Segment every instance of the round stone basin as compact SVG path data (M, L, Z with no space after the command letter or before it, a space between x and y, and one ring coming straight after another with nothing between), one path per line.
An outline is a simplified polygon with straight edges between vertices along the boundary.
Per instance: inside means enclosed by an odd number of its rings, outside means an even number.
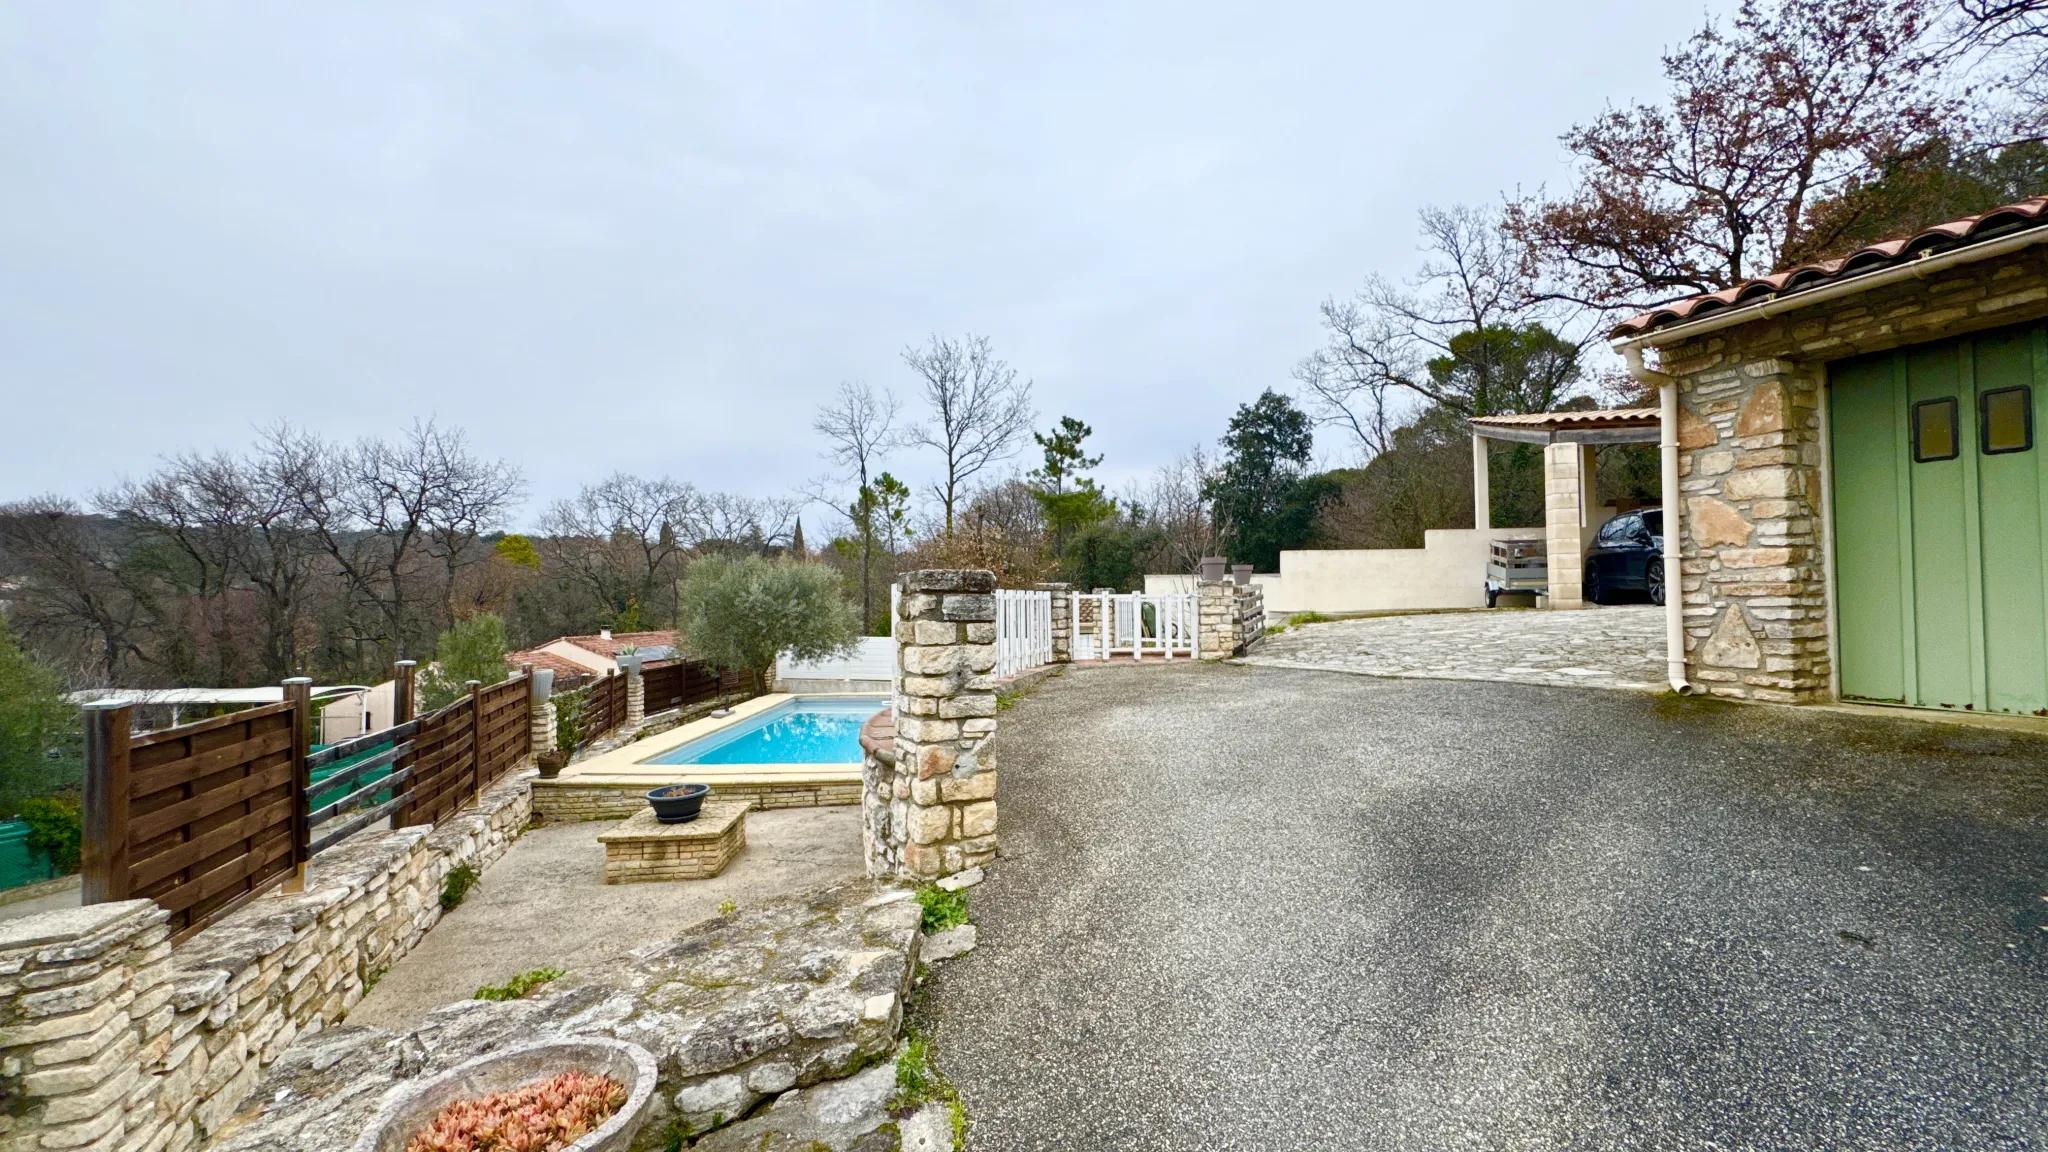
M652 1055L640 1046L617 1040L593 1037L562 1039L491 1053L405 1087L383 1105L355 1146L355 1152L402 1152L410 1138L453 1102L514 1089L571 1070L605 1075L626 1087L627 1101L597 1129L566 1147L565 1152L624 1152L639 1129L656 1087L657 1069Z

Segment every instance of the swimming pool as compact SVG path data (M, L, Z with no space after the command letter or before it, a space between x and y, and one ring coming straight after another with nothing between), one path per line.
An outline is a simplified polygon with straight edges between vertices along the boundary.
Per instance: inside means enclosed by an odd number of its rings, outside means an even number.
M858 764L863 758L857 735L864 722L889 704L888 696L796 697L740 722L644 761L648 764Z

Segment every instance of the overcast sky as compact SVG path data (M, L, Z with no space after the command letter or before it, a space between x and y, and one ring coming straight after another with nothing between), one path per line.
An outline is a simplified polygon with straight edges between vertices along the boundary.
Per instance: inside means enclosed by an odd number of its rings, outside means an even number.
M178 451L239 447L254 427L282 418L345 438L437 418L524 469L531 495L518 519L618 467L758 494L783 493L822 471L811 413L842 379L913 391L900 351L932 333L983 333L1035 386L1041 426L1067 413L1092 423L1111 487L1219 434L1233 407L1274 386L1318 343L1317 303L1373 272L1411 272L1416 211L1560 179L1559 133L1609 102L1658 95L1657 55L1722 4L1051 4L156 4L61 2L0 7L0 424L0 501L46 492L83 496ZM907 452L891 466L924 479L931 462Z

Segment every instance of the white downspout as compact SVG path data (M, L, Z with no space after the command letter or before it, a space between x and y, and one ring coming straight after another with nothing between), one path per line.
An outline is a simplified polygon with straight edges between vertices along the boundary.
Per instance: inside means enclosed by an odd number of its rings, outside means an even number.
M1661 473L1660 483L1663 525L1663 555L1665 579L1665 622L1668 682L1673 691L1686 696L1698 692L1687 680L1683 620L1682 560L1678 441L1679 405L1676 380L1667 374L1647 368L1643 361L1640 347L1631 345L1621 348L1630 374L1638 382L1657 385L1660 397L1661 417L1660 457Z

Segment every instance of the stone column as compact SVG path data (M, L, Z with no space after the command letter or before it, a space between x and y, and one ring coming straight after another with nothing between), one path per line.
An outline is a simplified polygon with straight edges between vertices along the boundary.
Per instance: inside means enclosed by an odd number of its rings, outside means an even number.
M1585 501L1582 446L1575 443L1553 443L1544 448L1547 565L1548 569L1548 608L1577 608L1583 606L1583 589Z
M626 707L624 728L628 733L636 731L643 725L645 698L640 655L620 657L618 662L626 673Z
M1036 589L1051 592L1051 642L1053 663L1070 663L1072 659L1073 625L1073 594L1071 584L1056 582L1045 582L1034 585Z
M1199 580L1197 585L1198 607L1198 639L1199 655L1204 659L1225 659L1239 654L1242 637L1240 633L1241 618L1237 603L1239 590L1235 582L1226 577L1218 580Z
M996 770L983 745L996 728L995 578L988 570L922 570L903 574L896 632L898 661L895 709L895 764L889 840L901 853L893 862L890 852L871 853L871 871L892 864L899 874L927 880L983 864L996 855Z

